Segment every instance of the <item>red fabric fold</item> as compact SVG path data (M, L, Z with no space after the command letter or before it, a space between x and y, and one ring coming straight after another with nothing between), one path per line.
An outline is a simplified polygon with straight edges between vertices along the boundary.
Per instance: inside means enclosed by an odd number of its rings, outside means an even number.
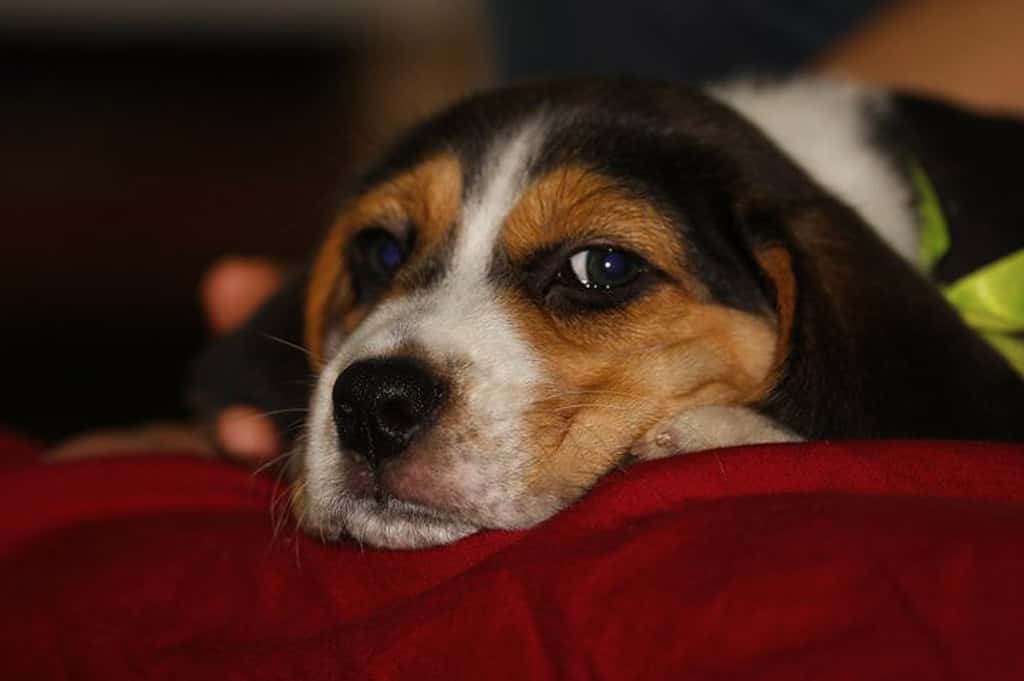
M419 552L383 552L348 543L329 546L297 534L289 521L276 531L269 509L275 481L226 466L185 458L137 458L9 467L0 475L0 676L6 679L515 679L780 679L805 678L1024 679L1024 447L915 441L762 446L722 450L649 463L609 477L581 502L529 532L483 532L453 545ZM0 438L0 457L15 445Z

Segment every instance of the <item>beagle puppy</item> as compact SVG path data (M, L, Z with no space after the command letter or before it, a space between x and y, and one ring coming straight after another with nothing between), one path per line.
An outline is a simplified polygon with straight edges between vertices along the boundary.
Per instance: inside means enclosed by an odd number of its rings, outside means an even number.
M586 493L602 475L635 461L712 447L787 440L889 437L1024 440L1024 384L1005 361L971 330L913 266L917 244L916 199L907 164L928 156L908 142L915 121L958 116L952 109L836 83L800 79L780 84L739 83L703 90L631 79L589 79L529 84L474 96L431 118L400 140L349 194L310 266L243 330L206 353L192 379L194 402L208 411L237 400L279 410L309 404L292 457L296 516L309 532L333 541L348 536L382 548L416 548L451 542L483 528L523 528L542 521ZM270 334L302 342L309 364L295 351L266 339ZM927 170L942 178L942 162Z

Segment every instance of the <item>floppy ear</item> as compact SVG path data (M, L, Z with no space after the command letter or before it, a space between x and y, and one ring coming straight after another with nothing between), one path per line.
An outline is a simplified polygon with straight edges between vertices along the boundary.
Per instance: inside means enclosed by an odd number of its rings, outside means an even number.
M858 399L862 393L857 372L837 370L848 364L847 355L852 354L848 335L842 331L843 324L830 296L831 287L823 276L821 264L813 261L821 254L807 251L807 245L798 243L785 220L793 217L783 212L759 211L751 250L775 312L777 323L777 342L764 399L756 409L806 438L853 437L866 435L864 410L859 408Z
M853 210L826 196L760 212L746 223L754 256L773 295L780 329L774 384L758 410L807 438L918 437L1011 440L1024 438L1020 407L1024 402L1024 384L998 354L965 325L935 287L886 246Z
M789 352L796 309L796 283L790 251L780 243L776 242L755 247L753 254L755 261L760 269L763 279L768 285L768 292L772 300L777 322L777 338L769 380L775 383L778 379Z
M286 441L296 436L296 424L302 421L302 410L307 407L313 381L308 357L303 348L303 310L308 278L308 273L304 270L291 276L282 288L260 307L249 321L235 331L213 341L197 358L190 369L186 384L186 397L189 407L202 419L211 420L226 407L233 405L249 405L268 412Z
M791 207L760 204L741 207L738 221L742 234L742 243L748 250L747 261L756 268L761 287L774 313L777 331L771 367L760 393L764 396L754 409L806 438L835 437L837 433L860 432L857 410L837 406L841 397L853 403L861 391L849 383L849 374L832 374L827 353L845 354L842 333L833 338L839 325L816 266L810 262L815 256L809 253L796 241L789 221L795 217Z

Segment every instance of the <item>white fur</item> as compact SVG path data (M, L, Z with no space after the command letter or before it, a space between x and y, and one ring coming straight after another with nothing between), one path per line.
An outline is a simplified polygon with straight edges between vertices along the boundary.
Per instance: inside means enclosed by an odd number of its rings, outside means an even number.
M454 278L463 280L464 285L474 285L483 279L505 218L521 191L533 156L539 147L545 128L542 118L536 117L529 120L519 129L500 140L486 155L482 165L479 181L465 201L464 211L452 261L452 273Z
M658 424L633 445L630 452L642 460L658 459L682 453L749 444L796 442L803 439L768 418L744 407L721 405L710 405L686 410Z
M872 139L871 110L878 111L886 105L885 95L850 83L809 78L800 78L780 83L761 83L750 81L738 81L712 87L708 93L735 109L755 125L802 167L822 186L840 198L860 214L897 253L910 262L916 262L918 237L917 223L912 205L912 190L891 162L881 153Z
M408 548L449 542L484 526L513 527L535 523L555 510L554 502L538 499L529 504L518 503L524 488L523 413L544 381L532 351L500 305L486 277L505 218L523 188L532 159L546 129L539 117L498 140L485 157L481 172L465 202L450 263L442 281L436 288L381 305L341 345L322 371L313 398L305 456L307 513L311 525L323 528L331 537L345 532L364 542L395 548ZM458 516L394 500L383 507L371 500L357 499L346 491L345 478L353 454L341 450L334 425L332 387L339 374L354 361L386 355L405 343L420 348L435 367L463 366L454 376L466 418L459 423L435 426L438 437L450 439L445 454L451 464L432 472L432 483L458 499Z

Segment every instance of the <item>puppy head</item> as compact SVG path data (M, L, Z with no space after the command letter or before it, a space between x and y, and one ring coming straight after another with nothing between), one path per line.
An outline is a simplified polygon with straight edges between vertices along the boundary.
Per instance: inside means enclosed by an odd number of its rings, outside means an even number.
M330 539L346 535L379 546L409 548L449 542L482 528L517 528L535 524L577 499L602 475L628 461L631 443L658 422L687 408L711 404L752 404L769 393L783 356L790 315L782 305L788 262L784 251L754 240L744 220L745 206L757 201L755 176L767 176L794 196L810 185L739 118L702 96L649 85L582 83L525 87L470 99L415 130L366 180L340 213L316 260L306 303L307 339L319 371L304 442L300 445L295 500L300 520L309 530Z

